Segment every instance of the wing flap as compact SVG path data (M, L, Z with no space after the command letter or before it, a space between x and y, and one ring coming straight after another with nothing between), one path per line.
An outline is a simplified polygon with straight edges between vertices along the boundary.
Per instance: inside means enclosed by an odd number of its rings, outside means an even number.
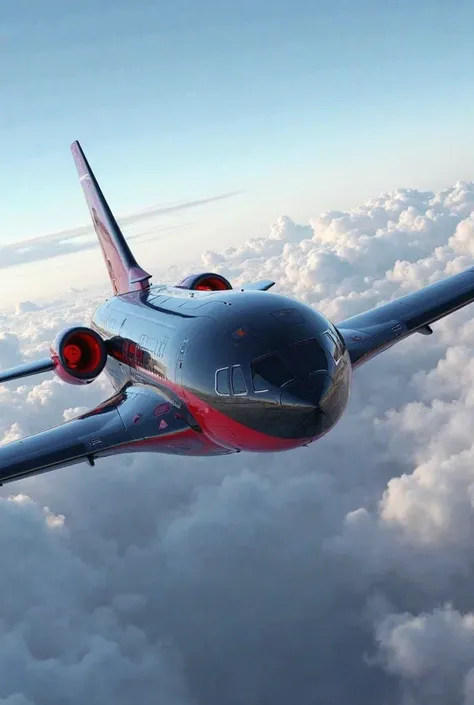
M474 268L469 268L463 272L444 279L414 292L338 323L337 327L346 342L354 367L361 364L400 340L415 332L428 333L431 324L467 305L474 301Z

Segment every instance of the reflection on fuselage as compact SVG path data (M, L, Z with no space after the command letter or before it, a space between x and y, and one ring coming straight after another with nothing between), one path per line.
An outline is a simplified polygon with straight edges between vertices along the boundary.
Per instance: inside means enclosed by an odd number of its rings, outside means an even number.
M94 327L108 339L110 357L107 370L116 388L128 382L143 382L155 385L178 406L186 405L194 424L218 445L237 450L279 450L307 444L329 430L340 419L348 400L352 367L342 339L332 324L320 313L311 307L277 294L261 292L185 292L162 288L124 295L99 308L94 318Z

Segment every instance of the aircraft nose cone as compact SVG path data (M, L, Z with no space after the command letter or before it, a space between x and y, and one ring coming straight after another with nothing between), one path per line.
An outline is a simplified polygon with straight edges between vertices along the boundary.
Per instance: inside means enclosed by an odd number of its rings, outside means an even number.
M316 391L301 382L292 382L284 387L281 394L281 404L288 410L293 409L296 411L311 413L318 405L319 399Z
M333 383L331 377L328 372L324 371L318 371L310 374L309 381L310 386L314 391L318 398L318 404L320 404L327 396L331 388Z

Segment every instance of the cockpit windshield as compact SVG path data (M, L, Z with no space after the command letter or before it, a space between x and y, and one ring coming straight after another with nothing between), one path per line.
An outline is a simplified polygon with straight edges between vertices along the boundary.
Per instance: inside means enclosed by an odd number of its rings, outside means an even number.
M326 355L324 350L320 343L314 338L300 341L294 344L294 347L305 366L308 372L312 372L326 369Z
M253 387L256 392L268 391L269 386L280 387L294 378L290 370L280 357L275 354L270 354L262 358L253 361L251 366Z

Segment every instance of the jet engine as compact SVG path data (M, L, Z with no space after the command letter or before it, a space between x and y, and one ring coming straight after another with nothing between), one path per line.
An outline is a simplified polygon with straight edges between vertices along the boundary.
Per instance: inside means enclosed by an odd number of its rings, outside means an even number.
M231 290L232 286L228 280L219 274L206 272L204 273L192 274L183 279L176 287L193 290L210 291L216 291Z
M53 371L65 382L78 385L91 383L103 371L107 358L107 353L105 343L101 337L92 329L87 327L73 327L60 332L51 347L51 357L55 366Z

